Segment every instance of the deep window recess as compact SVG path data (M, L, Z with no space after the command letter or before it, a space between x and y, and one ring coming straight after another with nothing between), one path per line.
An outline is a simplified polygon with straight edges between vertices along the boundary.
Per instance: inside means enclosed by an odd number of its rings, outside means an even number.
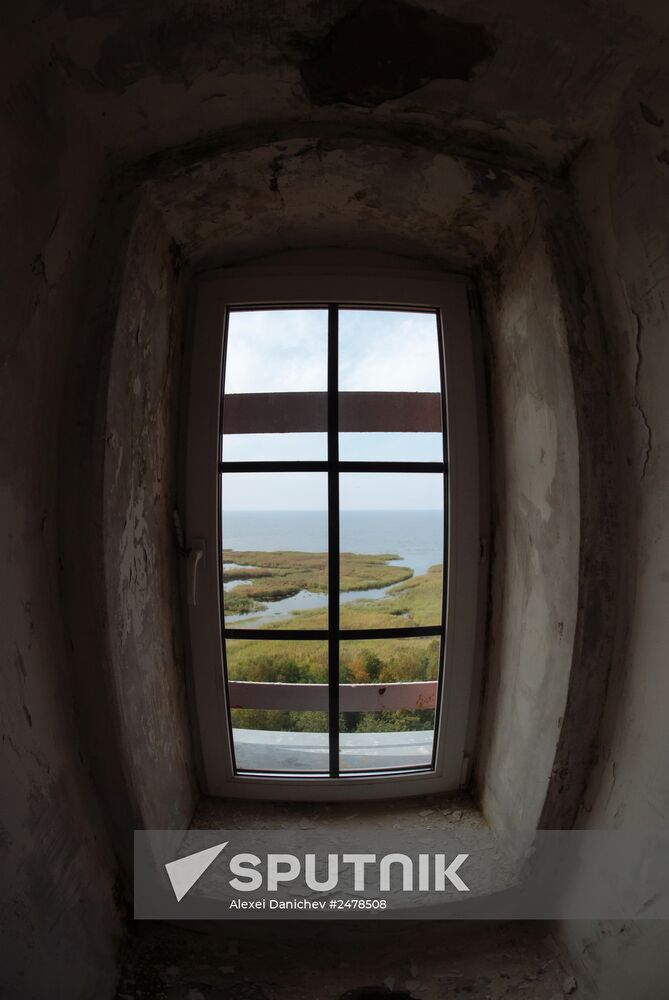
M309 297L294 277L272 301L272 280L258 283L256 301L228 281L206 283L200 293L194 336L187 473L188 587L192 657L209 792L303 797L345 796L357 787L364 794L398 794L459 786L466 762L476 614L477 520L454 495L449 462L453 442L464 461L461 485L476 506L475 466L464 456L467 438L476 457L476 443L474 405L454 415L451 404L465 387L450 389L448 332L467 339L449 353L473 382L464 284L447 285L452 294L435 294L418 280L421 297L398 295L395 281L383 287L395 293L385 305L378 295ZM218 428L215 470L205 468L214 457L202 440L207 412ZM206 370L207 344L218 375L217 405L207 408L213 373ZM460 561L469 557L469 572L457 574ZM458 439L451 427L451 419L466 432ZM303 293L290 299L290 284Z

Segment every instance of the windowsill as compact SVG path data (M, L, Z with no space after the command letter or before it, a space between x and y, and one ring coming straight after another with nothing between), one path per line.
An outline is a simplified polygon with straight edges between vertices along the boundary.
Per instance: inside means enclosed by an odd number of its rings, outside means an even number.
M233 799L202 798L191 822L191 829L260 829L264 830L283 829L326 831L341 829L352 831L363 828L455 831L459 830L486 829L488 824L467 793L450 793L392 800L371 800L331 803L281 802Z

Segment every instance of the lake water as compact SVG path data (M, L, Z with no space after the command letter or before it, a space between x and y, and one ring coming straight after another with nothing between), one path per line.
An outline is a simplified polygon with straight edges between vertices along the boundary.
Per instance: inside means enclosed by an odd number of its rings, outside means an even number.
M340 551L364 554L396 553L399 558L391 564L410 567L415 575L424 574L431 565L443 563L443 512L436 510L365 511L342 511L340 515ZM288 550L308 552L327 552L327 514L323 511L225 511L223 522L223 547L238 551L265 551ZM326 594L303 591L292 597L269 604L266 612L253 615L253 626L263 624L293 611L326 606ZM383 596L385 588L345 593L340 596L342 602ZM239 625L251 615L226 615L226 623Z

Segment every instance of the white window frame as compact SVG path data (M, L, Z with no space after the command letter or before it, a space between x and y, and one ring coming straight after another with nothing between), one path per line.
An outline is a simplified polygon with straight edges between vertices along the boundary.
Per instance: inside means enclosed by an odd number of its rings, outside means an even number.
M205 272L194 279L187 393L185 455L181 488L187 553L182 584L187 597L188 648L204 790L211 796L309 801L395 797L453 791L467 782L474 742L481 671L483 609L482 605L485 538L483 526L484 416L477 327L472 308L473 285L468 278L439 271L399 258L311 251L305 254ZM331 303L437 309L440 319L445 392L445 428L448 446L448 540L446 621L434 770L328 777L234 774L222 645L219 486L221 381L226 310L233 306L315 304Z

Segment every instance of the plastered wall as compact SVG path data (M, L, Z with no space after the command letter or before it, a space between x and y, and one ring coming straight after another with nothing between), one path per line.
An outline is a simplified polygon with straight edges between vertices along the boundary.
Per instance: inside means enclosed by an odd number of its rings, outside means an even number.
M122 755L136 800L138 825L146 828L181 827L188 824L196 802L189 722L187 716L178 579L179 543L174 521L176 502L177 405L183 325L177 291L178 267L171 253L171 243L157 212L150 207L138 213L129 238L109 362L105 417L102 526L108 657L113 664L112 681Z
M579 501L579 441L564 311L545 232L551 211L535 202L519 218L517 227L500 245L495 267L486 269L483 288L488 370L492 474L492 554L486 684L477 771L483 811L495 828L532 831L537 827L548 792L567 700L577 621L580 522Z
M666 829L669 809L667 778L667 707L669 703L669 616L669 418L666 387L669 370L669 237L665 223L669 202L669 105L664 74L660 69L638 80L610 137L600 137L585 150L573 173L574 190L588 234L596 284L609 340L619 359L619 376L610 386L610 402L619 426L622 512L620 544L624 585L615 657L601 727L596 742L596 761L578 819L578 826L597 829ZM654 1000L669 993L669 965L666 960L669 932L666 923L630 923L568 924L561 930L572 954L606 997Z
M12 999L70 995L70 983L77 982L76 996L106 996L114 981L123 910L115 857L108 841L80 726L82 706L77 700L72 667L72 642L64 623L60 598L60 578L63 562L59 533L59 487L62 473L59 435L67 369L100 186L100 155L86 127L64 110L57 80L49 73L35 72L8 96L0 122L4 166L2 190L2 246L0 250L0 509L1 533L2 697L0 701L0 993Z

